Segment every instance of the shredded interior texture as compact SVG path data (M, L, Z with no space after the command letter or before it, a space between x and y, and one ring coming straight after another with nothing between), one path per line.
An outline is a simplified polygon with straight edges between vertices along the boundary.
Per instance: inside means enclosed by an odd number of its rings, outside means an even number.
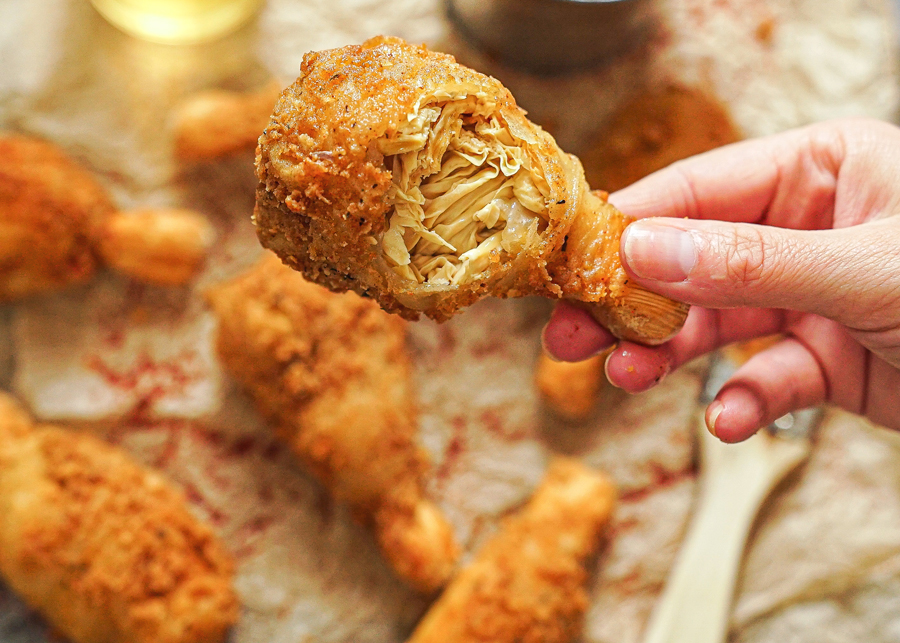
M546 227L549 186L522 146L477 96L445 93L422 102L395 133L378 141L379 149L392 173L391 197L395 207L382 240L382 248L389 265L401 276L418 283L459 284L489 267L492 253L499 250L514 254L539 241L539 235Z

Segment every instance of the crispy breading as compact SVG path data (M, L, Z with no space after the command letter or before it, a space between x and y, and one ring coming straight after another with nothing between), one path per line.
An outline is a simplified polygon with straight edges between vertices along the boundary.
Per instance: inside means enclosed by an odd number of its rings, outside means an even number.
M436 507L423 496L424 478L429 468L428 455L416 444L418 415L411 380L411 366L406 352L404 320L384 313L375 303L351 293L338 295L309 282L270 254L248 273L211 290L208 297L219 318L217 350L224 366L247 389L260 411L274 424L276 431L326 487L339 499L348 503L362 520L373 525L382 550L399 575L426 593L439 588L450 577L458 552L451 528Z
M92 176L55 146L33 138L10 134L0 134L0 303L44 291L55 290L88 280L94 272L98 263L89 243L95 229L114 208L108 195Z
M309 279L336 290L352 290L375 297L384 308L416 319L420 311L442 320L487 294L509 294L544 291L559 295L546 270L546 261L559 249L577 206L571 199L573 176L581 172L576 160L562 153L548 134L528 121L508 90L496 80L456 63L451 56L415 47L395 38L377 38L360 45L308 54L304 58L300 78L282 94L258 147L257 171L260 179L255 217L261 241ZM394 205L390 200L391 172L378 148L377 139L395 133L422 97L448 90L475 96L514 132L549 184L547 217L553 224L543 234L541 243L514 257L499 257L475 280L452 287L412 284L399 277L386 263L377 241L387 228L387 218Z
M232 587L233 560L209 528L190 513L183 495L160 475L137 464L125 452L94 437L51 426L26 424L24 412L6 395L0 397L0 561L0 571L10 586L51 622L53 626L76 643L212 643L222 641L238 615L238 603Z
M118 213L107 193L94 178L53 144L21 135L0 134L0 303L84 282L91 278L100 262L141 282L166 285L181 285L193 278L204 264L213 234L211 224L200 214L189 210L153 208Z
M416 628L408 643L563 643L573 640L580 634L588 599L584 586L588 576L584 563L599 547L602 531L610 516L615 502L615 489L607 477L570 458L557 458L551 464L543 481L527 505L503 522L499 530L479 551L473 561L458 574Z
M258 190L254 216L260 241L310 280L337 291L353 290L376 299L384 309L414 320L422 313L441 321L486 295L509 297L535 294L594 302L604 323L610 317L613 333L653 343L669 338L682 324L688 308L626 284L627 278L618 256L618 239L628 220L599 197L590 198L579 160L561 151L551 136L527 119L507 89L495 79L460 65L450 56L407 44L398 38L375 38L360 45L307 54L297 81L283 92L257 149ZM634 312L649 317L665 315L658 330L641 319L631 325Z

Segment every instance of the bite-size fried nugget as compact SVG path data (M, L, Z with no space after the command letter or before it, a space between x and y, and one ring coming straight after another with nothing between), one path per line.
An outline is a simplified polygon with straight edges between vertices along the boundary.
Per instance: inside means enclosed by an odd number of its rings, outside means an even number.
M192 210L177 208L149 208L115 213L107 218L94 240L96 251L108 267L145 283L176 286L189 282L202 268L215 235L211 225L204 216Z
M212 227L201 214L181 210L153 209L132 212L117 212L108 194L92 175L52 144L31 137L0 133L0 303L88 281L102 262L142 282L167 285L183 284L192 278L203 265L212 238Z
M247 390L262 413L274 423L276 431L335 497L348 503L359 518L373 527L381 550L398 575L423 592L432 592L444 584L452 573L459 552L451 528L437 507L424 496L424 479L429 467L428 455L416 444L417 417L403 320L386 314L373 302L349 293L338 295L309 282L270 254L248 273L211 290L208 297L219 318L218 353L225 367Z
M552 462L544 479L531 500L524 508L504 521L499 530L481 549L471 563L460 571L415 629L408 643L562 643L573 640L579 635L588 601L584 586L588 576L584 563L598 548L602 531L610 516L615 502L615 489L607 477L570 458L557 458Z
M259 134L266 126L274 105L280 94L282 87L273 82L255 91L239 92L215 89L202 91L188 97L177 110L175 116L175 146L177 155L185 161L203 161L224 157L243 151L252 151L256 145Z
M586 419L594 409L599 395L607 381L604 371L604 363L608 353L600 354L579 362L563 362L555 361L542 352L535 368L534 382L542 400L552 412L564 419L575 422Z
M232 586L233 560L211 530L191 514L182 495L159 474L135 463L125 452L94 437L46 425L36 425L9 395L0 394L0 572L10 587L74 643L214 643L222 641L238 617L238 603Z
M374 38L365 44L306 54L299 79L283 92L257 148L258 185L255 220L260 241L309 279L337 291L352 290L375 298L386 310L414 319L422 313L441 321L486 295L506 297L533 294L592 302L591 311L618 336L654 344L669 338L683 323L688 308L629 283L618 256L619 235L629 220L605 201L604 194L589 192L579 160L562 152L551 136L528 120L508 90L496 80L458 64L453 57L408 44L398 38Z

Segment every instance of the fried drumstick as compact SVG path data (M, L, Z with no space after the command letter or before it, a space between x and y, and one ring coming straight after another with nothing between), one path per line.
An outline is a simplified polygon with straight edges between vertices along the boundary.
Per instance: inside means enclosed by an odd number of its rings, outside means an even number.
M423 496L424 477L430 466L425 452L416 444L417 417L402 319L385 314L375 303L351 293L339 295L311 283L270 255L245 275L213 289L208 297L219 318L218 351L223 364L251 395L261 412L275 424L277 433L336 497L348 503L361 520L373 527L382 552L399 576L424 593L441 588L452 572L459 551L451 529L437 507Z
M260 131L265 128L273 107L281 92L280 84L274 82L255 91L249 92L235 92L223 90L208 90L199 92L187 98L175 112L175 150L178 157L186 161L206 161L229 156L242 151L250 152L255 148Z
M91 436L44 425L36 425L9 395L0 394L0 571L10 587L47 618L52 625L75 643L218 643L238 618L238 603L232 587L233 561L211 530L191 514L183 497L162 476L135 463L125 452Z
M587 603L585 561L597 550L602 530L609 518L614 504L615 490L608 478L572 459L558 458L551 463L545 478L528 504L504 522L497 534L483 546L471 563L458 574L416 628L408 643L565 643L579 636Z
M194 276L203 264L212 234L210 223L197 213L183 210L146 210L135 212L118 212L104 189L90 174L52 144L25 136L0 133L0 303L85 282L93 275L99 264L104 263L140 281L166 285L182 284Z
M594 315L617 336L655 344L672 336L683 323L688 308L630 283L618 257L619 237L629 220L587 187L579 160L562 152L552 137L527 119L508 90L496 80L460 65L450 56L407 44L398 38L375 38L363 44L308 54L303 61L301 77L283 93L259 142L256 164L259 184L254 218L261 243L311 280L337 291L352 290L376 299L384 309L414 320L421 313L441 321L486 295L505 297L536 294L588 302Z

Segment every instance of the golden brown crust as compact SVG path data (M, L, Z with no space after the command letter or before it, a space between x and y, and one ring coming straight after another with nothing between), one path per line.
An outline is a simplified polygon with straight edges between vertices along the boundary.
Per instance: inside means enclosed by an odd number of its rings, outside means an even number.
M689 311L689 306L669 299L647 290L630 280L621 261L619 244L624 228L634 220L624 215L606 201L608 193L594 190L583 197L584 205L572 226L565 251L550 269L554 281L560 285L564 297L579 302L605 327L616 337L650 345L660 344L672 338L682 327Z
M0 302L41 292L60 289L68 285L85 281L94 273L97 262L91 248L91 239L95 228L114 208L107 194L91 175L53 145L36 139L18 135L0 134Z
M631 286L619 259L618 242L627 219L599 197L589 195L579 160L563 153L548 134L527 119L508 91L494 79L457 64L453 58L392 38L377 38L360 45L306 55L301 76L282 96L257 148L258 187L255 220L260 241L312 281L336 291L352 290L377 300L384 309L415 320L421 312L441 322L484 296L512 297L528 295L563 297L594 303L597 318L619 336L655 344L672 335L683 322L687 309ZM431 283L426 279L406 277L389 266L384 249L388 217L402 218L392 200L400 198L379 146L421 116L420 103L465 96L468 111L450 112L458 129L485 118L498 125L544 189L536 212L544 224L535 239L518 248L494 248L479 271L458 280ZM397 232L392 256L398 268L418 242ZM405 214L419 197L430 208L422 193L403 192ZM436 171L431 165L406 170L398 163L398 176ZM436 130L417 125L426 142L437 139ZM676 310L657 325L652 317L668 308ZM421 218L390 229L413 231ZM463 225L471 219L457 218L451 221ZM467 214L474 220L482 211Z
M245 275L213 289L208 296L219 318L218 351L224 365L250 393L261 412L273 422L278 433L336 497L349 503L361 518L374 524L383 551L399 573L418 588L431 592L444 583L452 571L457 551L448 523L423 496L424 476L429 467L428 457L417 444L417 412L411 380L411 366L405 349L405 322L380 310L376 303L351 293L336 294L309 282L270 255Z
M54 626L77 643L211 643L221 641L238 616L238 603L232 587L233 561L208 527L192 516L182 495L159 475L138 465L124 452L93 437L48 426L35 426L0 445L0 569L10 586L47 617ZM8 423L6 414L0 418L0 434ZM21 413L12 420L21 425Z
M504 521L499 531L482 548L471 563L459 573L418 625L408 643L563 643L575 639L581 631L583 615L587 605L585 561L597 550L603 529L611 514L615 499L615 489L606 477L571 459L558 458L552 462L546 477L527 506Z
M565 251L550 268L553 279L561 288L564 296L580 301L597 302L620 299L628 278L619 255L619 241L625 227L634 220L625 216L605 200L604 193L594 191L584 195L584 206L571 227Z
M310 280L337 291L350 290L375 298L385 309L415 320L421 312L440 321L487 294L502 296L559 292L546 273L545 265L561 246L580 197L580 167L576 160L562 153L548 134L527 120L509 92L498 81L456 63L450 56L407 44L397 38L375 38L361 45L307 54L299 79L283 93L267 129L260 138L257 156L258 187L255 220L260 241ZM410 283L396 275L382 258L377 241L386 228L386 219L393 206L387 197L392 178L375 140L396 130L419 98L444 88L482 95L482 99L519 139L545 174L551 190L550 226L542 236L543 243L515 257L501 256L476 280L455 287Z

